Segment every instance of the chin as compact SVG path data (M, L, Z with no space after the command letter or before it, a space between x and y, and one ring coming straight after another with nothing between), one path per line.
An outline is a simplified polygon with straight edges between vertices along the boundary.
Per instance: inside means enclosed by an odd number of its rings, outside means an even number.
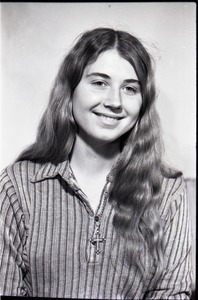
M109 136L102 136L104 137L100 137L96 138L98 141L109 144L115 142L119 141L120 140L120 136L118 137L114 137L110 138Z

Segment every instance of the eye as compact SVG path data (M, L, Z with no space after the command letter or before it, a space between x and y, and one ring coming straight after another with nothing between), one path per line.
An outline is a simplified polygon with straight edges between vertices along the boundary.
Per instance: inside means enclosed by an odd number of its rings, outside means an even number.
M102 88L108 85L104 82L102 81L95 81L91 83L93 84L91 85L93 85L97 87Z
M126 93L130 95L134 95L138 93L139 91L139 89L133 86L124 86L123 89Z

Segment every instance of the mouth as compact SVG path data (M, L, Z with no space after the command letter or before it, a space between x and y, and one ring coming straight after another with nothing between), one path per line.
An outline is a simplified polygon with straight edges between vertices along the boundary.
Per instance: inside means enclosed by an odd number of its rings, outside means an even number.
M118 121L122 119L123 119L123 117L117 116L113 116L105 114L99 113L94 112L94 114L104 120L114 122Z

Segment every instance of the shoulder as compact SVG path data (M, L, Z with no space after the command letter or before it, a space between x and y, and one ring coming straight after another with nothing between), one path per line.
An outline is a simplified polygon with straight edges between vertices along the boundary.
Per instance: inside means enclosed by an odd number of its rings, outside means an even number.
M40 164L36 163L26 160L17 162L14 163L9 165L1 171L1 175L0 173L1 178L7 176L11 178L11 179L15 178L15 179L19 178L24 175L28 176L28 177L32 175L33 177L34 173L42 166Z
M16 188L16 187L24 185L31 180L31 179L37 170L39 170L41 166L39 164L29 161L20 161L9 165L1 171L0 176L0 184L1 188L6 189L10 188L12 186Z
M34 175L37 170L40 169L40 165L36 163L29 161L20 161L15 163L11 164L2 170L0 176L0 204L1 208L10 209L11 206L15 211L20 211L27 212L30 206L31 196L30 196L33 189L31 182L31 179Z
M23 160L25 161L20 161L10 165L4 169L0 175L0 185L2 180L8 180L12 182L15 187L19 187L24 189L24 187L30 188L30 185L44 180L47 179L56 177L59 173L62 176L66 177L66 174L69 174L69 164L67 160L56 165L51 162L40 163L34 162L27 160Z
M181 175L174 178L173 177L169 178L167 177L163 177L162 190L163 197L166 197L177 198L178 194L179 194L184 190L186 186L185 181L183 175Z
M162 194L160 206L160 212L162 219L166 219L169 217L173 217L176 212L181 204L185 201L186 201L186 184L183 175L181 175L174 178L169 178L165 177L163 178L162 189Z

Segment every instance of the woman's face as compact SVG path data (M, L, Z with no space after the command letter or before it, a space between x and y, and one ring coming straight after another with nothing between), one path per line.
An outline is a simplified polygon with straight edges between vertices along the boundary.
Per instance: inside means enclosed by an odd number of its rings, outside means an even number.
M135 70L129 62L121 57L115 49L114 49L103 52L99 55L96 61L86 67L81 80L74 91L72 99L73 107L73 115L78 128L78 134L88 143L94 142L109 143L118 140L120 137L131 129L137 120L142 103L142 97L140 91L140 85Z

